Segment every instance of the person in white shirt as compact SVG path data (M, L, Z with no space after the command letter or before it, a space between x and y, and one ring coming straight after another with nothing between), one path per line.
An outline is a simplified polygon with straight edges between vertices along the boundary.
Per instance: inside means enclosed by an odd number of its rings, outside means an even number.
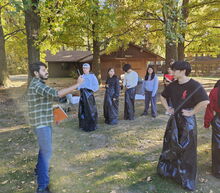
M134 114L135 110L134 106L135 96L136 87L138 82L138 76L137 72L133 71L130 64L124 64L123 69L124 73L125 72L123 85L125 89L125 97L124 114L124 119L127 120L134 120Z

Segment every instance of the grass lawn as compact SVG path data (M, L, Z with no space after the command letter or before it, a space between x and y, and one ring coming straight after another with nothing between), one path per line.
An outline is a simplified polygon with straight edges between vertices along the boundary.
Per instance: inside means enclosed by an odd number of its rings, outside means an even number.
M93 132L87 133L78 129L77 106L74 106L69 114L69 118L58 126L54 126L53 139L53 157L51 165L51 182L50 186L54 193L143 193L183 193L188 192L179 185L170 180L159 177L156 173L157 162L161 151L164 133L168 117L164 114L164 110L158 100L159 115L154 121L150 116L144 117L139 117L143 110L144 101L136 101L136 119L133 121L123 121L123 91L120 98L120 119L119 124L115 126L111 126L104 124L103 112L102 109L104 89L102 89L95 95L99 113L99 118L98 129ZM22 97L25 86L15 87L0 90L0 100L1 107L0 114L0 152L1 156L0 171L0 192L5 193L31 193L35 191L36 187L34 172L38 149L36 138L32 129L27 126L26 110L26 104ZM197 116L198 126L198 168L197 189L193 192L204 193L220 193L220 180L211 175L211 148L210 144L211 136L211 129L207 130L203 128L203 117L204 111ZM213 78L196 77L195 79L202 83L208 92L212 88L217 79ZM59 81L55 79L51 79L49 84L58 88L64 86L68 85L69 80Z

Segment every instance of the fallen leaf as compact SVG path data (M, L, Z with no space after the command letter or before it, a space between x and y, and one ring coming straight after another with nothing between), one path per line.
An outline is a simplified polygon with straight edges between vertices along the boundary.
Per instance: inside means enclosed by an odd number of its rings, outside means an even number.
M209 179L199 178L199 181L202 183L206 183L208 180Z
M148 182L152 181L152 179L149 175L146 180Z
M9 182L8 181L8 180L5 181L1 183L3 185Z

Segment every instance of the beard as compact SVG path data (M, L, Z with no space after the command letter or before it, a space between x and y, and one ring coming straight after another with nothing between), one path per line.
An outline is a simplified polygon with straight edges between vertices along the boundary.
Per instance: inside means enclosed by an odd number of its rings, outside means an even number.
M40 74L39 73L39 78L43 80L47 80L48 78L48 73L44 75Z

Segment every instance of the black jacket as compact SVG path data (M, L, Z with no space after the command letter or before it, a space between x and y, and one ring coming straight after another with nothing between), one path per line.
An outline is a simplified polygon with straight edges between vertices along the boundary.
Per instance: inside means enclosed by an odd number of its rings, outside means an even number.
M106 87L106 94L108 94L113 98L117 98L119 97L120 89L119 80L115 74L114 76L110 78L109 76L106 81L106 85L109 85L107 86Z

